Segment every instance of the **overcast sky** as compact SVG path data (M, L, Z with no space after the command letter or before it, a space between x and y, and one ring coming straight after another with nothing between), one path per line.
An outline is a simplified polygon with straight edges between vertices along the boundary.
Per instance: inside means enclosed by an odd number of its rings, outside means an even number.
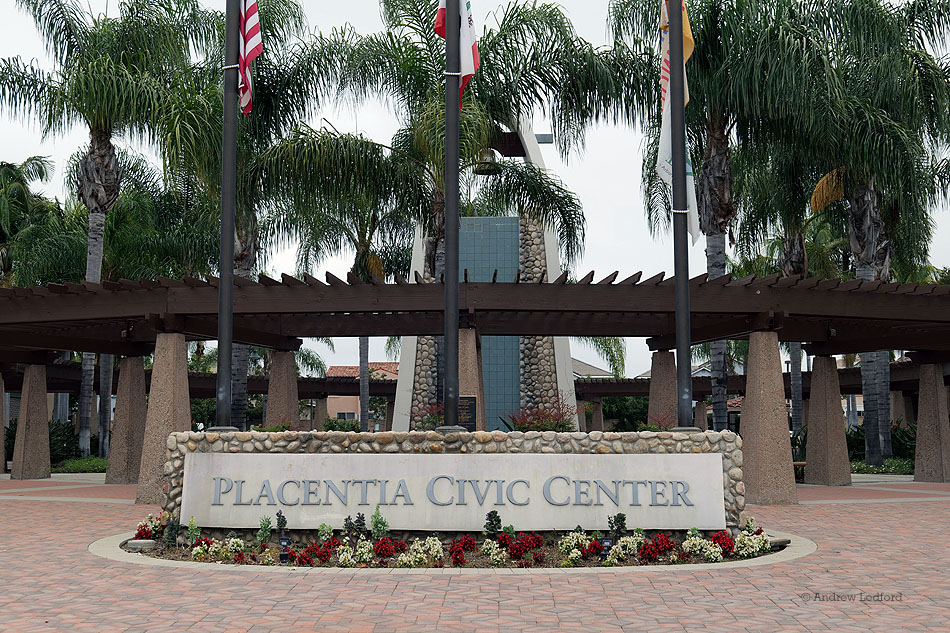
M588 226L585 254L577 268L578 277L594 269L598 279L618 269L622 278L642 269L649 277L659 271L673 272L672 240L670 236L651 237L644 215L640 189L641 137L636 130L605 125L589 132L586 150L564 162L550 145L543 148L546 164L582 199ZM69 185L62 172L66 159L88 142L87 131L77 128L66 136L44 139L30 122L15 120L0 110L0 160L16 162L33 155L50 155L58 167L53 181L41 189L48 195L64 198ZM350 0L341 4L319 0L304 0L311 27L326 31L349 22L362 34L382 29L377 0ZM50 64L32 21L17 10L7 10L0 25L0 59L18 55L28 60L34 58L45 68ZM381 103L353 111L331 110L320 113L341 131L358 131L380 141L388 141L397 126L395 119ZM562 0L561 4L581 35L595 44L606 44L607 0ZM937 230L932 252L933 264L950 267L950 224L942 213L936 216ZM320 345L315 347L329 364L357 364L357 340L337 338L335 354ZM649 369L649 353L643 339L628 339L627 374L633 376ZM273 255L266 269L273 274L294 272L293 252L289 249ZM478 24L495 24L489 13L504 4L493 0L475 0L473 8ZM705 268L703 238L690 250L690 275L700 274ZM328 263L325 269L342 276L350 267L350 255ZM93 11L116 10L117 0L87 0ZM573 356L603 366L592 351L573 345ZM373 340L371 361L384 361L383 340ZM550 132L550 126L540 117L535 120L535 132ZM225 0L205 1L206 5L223 9ZM119 139L117 145L128 145L124 139Z

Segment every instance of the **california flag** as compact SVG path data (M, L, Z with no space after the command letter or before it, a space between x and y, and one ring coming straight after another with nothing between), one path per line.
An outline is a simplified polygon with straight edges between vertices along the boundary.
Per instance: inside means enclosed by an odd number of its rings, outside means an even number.
M460 104L465 88L480 66L480 61L474 21L469 0L459 0L461 21L460 28L460 44L461 58ZM446 0L440 0L440 5L437 13L435 25L435 32L443 38L446 38Z
M662 55L661 76L662 124L657 166L657 170L662 180L672 187L672 151L670 106L668 96L670 80L669 17L668 10L669 0L661 0L661 47ZM688 224L693 244L699 239L700 233L693 167L691 161L688 147L686 153ZM685 74L685 63L693 53L694 43L684 3L682 5L685 103L689 102L689 94Z

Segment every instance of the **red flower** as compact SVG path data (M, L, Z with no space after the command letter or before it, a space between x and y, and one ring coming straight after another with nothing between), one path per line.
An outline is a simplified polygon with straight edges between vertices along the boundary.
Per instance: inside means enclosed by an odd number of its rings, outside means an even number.
M458 539L464 551L475 551L477 548L476 543L473 537L469 534L465 534Z
M407 546L406 542L402 541L394 541L394 545L396 549L397 553L402 553L406 551L407 547Z
M461 566L467 563L464 553L465 549L465 536L459 539L453 540L449 548L449 551L452 561L455 566Z
M501 532L496 540L498 544L503 548L508 549L512 542L511 536L505 532Z
M726 531L721 531L714 533L709 540L718 545L721 549L724 556L730 555L734 550L734 541Z
M396 548L392 540L388 537L382 537L374 546L374 553L381 558L388 558L394 556L396 551Z
M521 559L523 555L529 551L528 546L520 539L511 543L508 548L509 553L511 560L517 560Z
M604 551L604 547L597 539L593 539L588 545L587 547L582 550L582 554L585 559L591 556L598 556Z
M660 554L671 551L675 548L675 543L672 539L669 534L661 532L654 536L653 543Z
M153 535L151 531L148 527L142 526L138 527L134 537L135 540L153 540Z
M646 541L641 544L638 550L638 558L642 561L647 562L651 562L655 561L659 558L660 552L656 545L650 541Z
M535 551L531 554L533 559L536 564L543 564L545 559L544 551Z

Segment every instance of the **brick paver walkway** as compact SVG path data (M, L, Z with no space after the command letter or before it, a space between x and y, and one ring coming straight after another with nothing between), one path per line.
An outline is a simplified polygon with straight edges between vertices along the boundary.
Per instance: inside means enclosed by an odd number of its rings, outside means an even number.
M87 552L88 545L99 538L130 530L150 508L117 502L135 497L132 487L103 487L95 476L42 482L0 482L0 631L23 633L58 631L243 632L301 631L386 633L401 631L470 631L485 632L615 631L758 632L813 631L950 632L950 546L946 545L950 516L950 485L916 484L886 477L846 488L799 487L802 505L789 507L755 507L750 510L765 527L801 535L818 543L818 552L786 563L732 570L694 571L682 568L667 571L509 576L266 574L247 569L231 571L158 568L103 560ZM861 596L900 595L892 602L862 601Z

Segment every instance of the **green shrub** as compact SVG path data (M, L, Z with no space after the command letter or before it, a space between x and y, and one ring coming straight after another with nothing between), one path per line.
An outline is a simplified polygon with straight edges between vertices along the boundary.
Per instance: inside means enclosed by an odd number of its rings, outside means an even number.
M484 525L484 535L490 539L495 539L502 532L502 522L499 513L495 510L491 510L486 515L486 521Z
M360 422L357 420L345 420L341 419L327 418L324 424L324 431L360 432Z
M83 458L75 458L67 459L57 466L51 468L51 472L56 473L102 473L106 472L108 459L94 456Z
M50 460L52 465L58 465L67 460L80 457L78 436L75 434L71 423L62 423L50 420L49 424ZM17 419L12 419L9 426L5 431L5 447L6 459L9 461L13 459L17 425ZM90 447L93 453L98 453L98 436L91 436L90 441Z
M269 426L259 425L255 425L251 427L251 431L265 432L269 433L274 432L282 432L290 430L290 424L274 424Z
M851 472L857 474L914 474L914 461L906 458L889 458L884 460L883 466L873 466L869 465L863 461L851 461Z
M370 521L371 525L371 535L376 540L383 538L389 532L389 525L387 520L382 516L379 504L377 504L376 509L372 516Z

